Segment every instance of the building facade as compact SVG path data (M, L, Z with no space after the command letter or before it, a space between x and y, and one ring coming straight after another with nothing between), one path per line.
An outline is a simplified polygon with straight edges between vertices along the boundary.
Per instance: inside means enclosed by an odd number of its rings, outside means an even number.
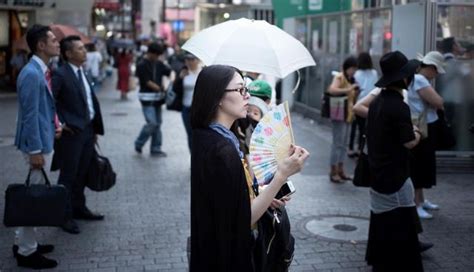
M283 83L283 98L293 102L294 109L317 120L320 116L321 100L323 93L331 83L333 71L340 71L343 60L350 55L356 56L362 52L370 52L377 70L380 58L383 54L395 50L400 50L410 58L415 58L418 53L423 54L429 51L438 49L440 41L447 37L455 37L465 49L465 53L456 57L461 68L459 74L461 85L455 90L447 88L437 90L445 100L454 105L449 117L456 135L458 144L452 151L463 153L474 154L474 135L470 131L474 123L474 113L471 109L474 105L474 92L472 88L474 81L474 52L474 25L474 1L447 1L371 0L343 0L339 1L327 0L296 0L282 1L274 0L273 3L277 19L277 24L304 44L314 57L317 65L301 70L301 84L294 97L290 92L296 81L295 75L288 76Z

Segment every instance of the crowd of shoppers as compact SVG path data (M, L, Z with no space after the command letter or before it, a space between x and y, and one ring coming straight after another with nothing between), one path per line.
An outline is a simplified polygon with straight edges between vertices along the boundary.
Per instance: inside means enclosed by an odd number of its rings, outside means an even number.
M435 145L438 133L434 124L440 118L439 113L445 109L444 101L430 82L445 71L447 57L438 52L430 52L418 60L408 60L400 51L385 54L380 61L381 79L373 66L370 55L365 53L344 60L341 71L335 75L327 91L337 103L331 103L332 141L329 180L338 184L351 179L344 169L345 156L357 157L358 151L354 149L355 134L359 133L358 148L366 136L371 177L370 185L370 223L366 259L375 271L423 271L420 252L429 248L418 240L422 228L419 219L433 218L429 211L440 207L426 199L423 190L436 185L436 168ZM252 79L257 74L247 73L247 78L236 68L223 65L213 65L202 68L198 58L191 53L179 53L167 59L173 61L176 72L172 85L175 92L180 92L181 114L191 153L191 271L259 271L253 258L261 218L267 211L283 207L288 199L274 199L289 176L300 172L309 154L303 147L291 146L286 159L279 163L272 182L262 191L256 190L255 179L245 157L252 133L259 121L271 108L272 89L266 81ZM66 36L59 44L48 26L35 25L27 32L27 42L33 55L18 75L19 109L15 144L24 155L26 163L31 170L33 182L41 182L41 169L49 167L53 170L60 170L58 182L67 188L66 221L61 229L72 234L79 234L80 230L75 220L103 220L104 216L89 210L84 193L86 175L91 162L98 136L105 134L99 102L94 91L94 84L99 82L101 57L91 45L88 51L79 36ZM151 156L165 157L166 153L162 150L162 109L166 94L163 78L172 78L173 69L164 61L165 45L157 43L147 44L146 54L137 64L136 76L139 80L139 98L146 123L134 143L135 151L141 153L146 142L151 138L150 151ZM42 255L55 250L53 245L40 245L36 241L34 228L20 227L15 232L14 255L19 266L37 269L54 268L57 262ZM131 52L125 50L116 57L118 73L117 87L125 98L129 89L129 81L133 59ZM53 74L48 66L50 59L60 55L61 61ZM245 127L235 130L238 119L245 119ZM353 132L347 147L351 122Z

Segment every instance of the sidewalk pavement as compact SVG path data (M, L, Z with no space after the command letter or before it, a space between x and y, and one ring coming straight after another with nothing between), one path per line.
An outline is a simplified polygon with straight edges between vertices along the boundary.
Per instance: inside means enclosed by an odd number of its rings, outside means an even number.
M57 228L39 228L39 242L52 243L57 247L49 256L58 260L60 264L54 271L95 271L99 272L140 271L187 271L186 240L189 235L190 159L180 113L163 110L163 150L169 154L167 158L152 158L145 147L142 154L135 154L133 142L144 122L140 106L136 98L136 92L131 93L129 101L119 101L119 93L113 90L115 85L113 78L108 80L98 94L105 123L106 134L99 141L103 154L109 157L118 175L116 186L106 193L86 192L90 209L106 214L105 220L100 222L79 221L81 235L70 235ZM297 144L306 147L311 154L302 173L292 178L297 190L287 208L292 222L292 231L296 238L296 251L291 271L370 271L364 261L369 210L367 189L353 187L351 183L335 184L328 182L328 166L331 137L330 128L295 114L292 119ZM438 186L426 192L428 198L441 206L441 210L434 213L434 219L423 222L424 232L421 236L421 240L435 243L435 247L422 255L426 271L474 271L474 177L470 175L451 175L438 175ZM19 183L24 181L27 173L20 154L12 145L15 128L16 97L1 97L0 102L1 111L0 118L0 191L4 191L9 183ZM13 231L0 225L0 271L24 271L16 266L11 250ZM4 198L0 196L0 216L3 217ZM347 169L353 169L354 163L348 159ZM57 173L50 173L52 180L57 180Z

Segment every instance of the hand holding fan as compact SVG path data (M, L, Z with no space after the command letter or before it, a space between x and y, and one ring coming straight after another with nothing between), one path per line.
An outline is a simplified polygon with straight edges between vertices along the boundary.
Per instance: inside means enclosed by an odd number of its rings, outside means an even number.
M291 144L294 144L294 140L289 109L288 102L284 102L276 107L265 115L260 121L254 131L251 137L249 151L250 151L249 160L253 170L259 184L264 185L270 183L277 169L277 164L288 156L288 154Z

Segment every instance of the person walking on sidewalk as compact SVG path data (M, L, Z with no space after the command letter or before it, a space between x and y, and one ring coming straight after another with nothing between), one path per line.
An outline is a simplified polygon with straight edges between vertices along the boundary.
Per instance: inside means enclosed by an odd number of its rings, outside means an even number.
M358 85L355 84L353 76L357 69L357 60L353 57L348 57L343 63L342 68L342 72L335 75L331 84L328 89L328 93L333 96L339 96L346 98L344 103L340 106L340 110L349 114L345 115L338 119L332 118L332 130L333 142L331 148L331 155L330 162L331 168L329 176L331 182L338 183L344 182L346 180L351 180L351 178L344 173L343 164L346 153L346 146L350 125L352 121L352 106L354 103L357 96Z
M415 76L413 84L411 84L408 90L408 100L412 116L418 116L420 120L424 123L425 133L420 142L411 152L410 165L410 173L415 189L415 200L418 214L421 219L431 219L433 216L426 210L435 210L440 209L438 205L432 203L424 198L423 189L428 189L436 185L436 166L435 143L437 131L435 127L435 123L438 119L437 110L443 110L443 99L431 85L429 81L434 79L439 74L444 74L444 58L442 54L436 51L428 52L421 60L422 62L419 72Z
M40 25L33 25L27 32L26 37L27 43L33 55L28 63L20 72L17 83L18 101L18 113L15 145L22 153L31 172L30 183L39 183L43 180L41 169L49 166L53 149L54 138L61 136L61 128L56 118L54 99L50 89L51 75L47 65L51 57L59 55L59 43L49 27ZM20 227L15 230L15 244L13 248L13 253L17 261L17 266L39 269L55 268L58 262L42 255L54 250L54 245L41 245L36 242L36 229L31 227Z
M93 157L94 147L98 135L104 135L103 122L99 103L90 83L84 73L82 66L87 59L85 47L79 36L67 36L60 43L62 57L65 63L55 71L53 78L53 90L59 117L63 125L64 132L62 137L57 141L55 153L53 159L52 170L60 170L58 183L64 185L68 191L68 199L66 210L68 218L62 229L70 234L78 234L80 230L74 219L95 220L103 220L104 216L90 211L86 204L86 198L84 193L87 173Z
M150 152L152 156L162 157L166 157L166 153L162 151L162 135L161 131L162 117L162 106L165 101L165 91L162 85L162 80L163 76L170 76L172 70L160 60L160 56L162 56L164 52L164 48L161 44L153 43L149 45L146 57L138 64L136 74L139 80L140 88L139 93L139 97L146 123L134 143L136 152L142 153L142 149L146 142L151 138Z
M367 120L367 137L369 164L371 172L370 207L371 211L366 258L367 263L373 266L373 271L393 272L398 271L423 271L418 236L419 227L414 200L414 189L409 174L408 162L409 158L409 149L413 148L418 144L421 134L417 127L412 125L409 106L403 102L402 91L408 87L419 65L419 61L413 60L409 61L401 52L396 51L386 54L381 58L380 63L383 75L375 86L382 88L381 92L370 105Z
M252 247L253 239L252 230L259 219L271 204L275 196L288 177L300 171L309 154L305 149L297 146L289 150L289 156L279 164L272 182L256 198L252 188L252 181L250 176L236 137L229 129L237 119L246 117L249 96L241 72L232 67L223 65L211 65L203 69L197 79L191 111L191 123L193 130L193 143L191 159L191 251L190 272L206 271L249 272L255 271L252 262Z

